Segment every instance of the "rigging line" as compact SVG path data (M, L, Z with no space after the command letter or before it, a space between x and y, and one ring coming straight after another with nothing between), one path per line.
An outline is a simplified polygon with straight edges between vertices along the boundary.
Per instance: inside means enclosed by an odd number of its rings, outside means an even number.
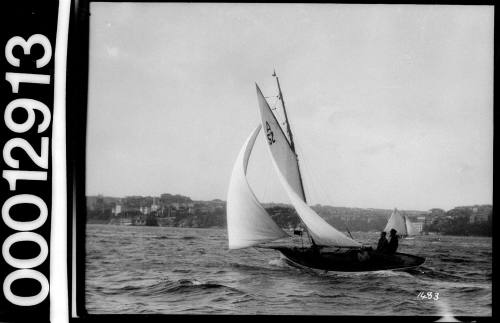
M306 158L305 160L301 160L302 170L307 174L305 175L310 176L309 174L311 173L308 166L308 162ZM301 157L304 156L303 152L300 145L295 140L295 146L298 152L300 153ZM308 186L312 186L312 190L310 189L308 190L309 192L314 191L315 194L318 195L316 189L313 184L312 181L308 181L311 182ZM312 243L312 237L308 230L306 230L308 236ZM305 203L309 205L311 201L311 194L309 194L309 198L308 199L309 203ZM302 178L303 186L305 185L303 180ZM305 187L303 187L304 191L304 195L305 193Z
M271 110L276 111L276 109L277 101L279 100L279 96L276 96L276 99L272 105L271 104L270 106ZM272 97L264 97L266 98L270 98L275 96L270 96ZM272 106L272 109L271 107Z
M314 192L315 198L319 198L318 190L315 186L314 182L316 181L315 175L311 170L309 166L309 160L302 148L302 146L300 140L296 141L296 148L300 155L301 163L305 172L307 173L307 177L309 177L309 179L307 182L308 189L309 193L310 193ZM309 194L309 199L311 202L311 194Z
M310 177L311 180L309 180L310 184L309 184L317 195L317 196L322 195L322 198L326 198L326 201L332 202L333 200L327 190L325 190L323 185L317 179L316 173L310 169L309 164L309 160L303 152L300 144L301 143L296 141L295 143L297 148L300 152L302 159L303 160L301 164L305 166L304 167L305 171L311 174ZM349 225L347 220L344 220L347 232L352 239L354 239L351 234L350 230L349 229ZM314 182L318 182L319 187L318 191ZM319 190L322 194L317 194Z
M291 148L294 153L296 154L294 147L294 143L292 139L292 130L290 125L287 119L287 115L284 104L283 98L277 77L276 79L278 84L278 88L279 92L277 102L279 98L282 106L282 112L285 119L283 123L287 126L286 131L283 129L281 129ZM300 221L306 232L311 244L314 246L315 244L313 238L304 222L299 217ZM305 200L304 184L301 176L300 175L300 166L296 165L298 166L299 176L304 197ZM279 125L280 124L275 113L272 113ZM275 106L277 103L275 101ZM287 137L288 134L288 139Z
M311 175L312 180L309 181L311 185L316 193L320 192L322 194L317 194L319 199L319 197L324 198L329 202L333 201L332 197L331 196L327 191L322 184L318 179L317 173L310 167L311 164L309 158L303 153L301 145L300 144L301 155L303 158L308 171L312 174ZM316 186L316 182L319 186L319 190Z
M321 198L325 198L325 201L327 201L331 202L332 200L330 196L326 194L326 191L319 180L318 179L317 173L312 169L311 169L309 160L306 156L306 161L308 170L312 175L311 174L312 181L310 181L315 191L319 198L321 194ZM315 185L318 184L319 188ZM319 192L320 194L317 193Z
M346 221L346 229L348 233L352 240L353 239L354 239L349 229L348 225L348 221Z
M309 230L303 221L298 214L297 215L299 218L303 232L305 232L310 243L313 245L315 244L312 237L311 232L310 234ZM302 187L304 192L304 196L306 195L305 192L304 182L302 178ZM302 249L303 247L303 234L301 234L301 235ZM305 202L307 206L307 204L309 203ZM296 145L295 147L297 147Z

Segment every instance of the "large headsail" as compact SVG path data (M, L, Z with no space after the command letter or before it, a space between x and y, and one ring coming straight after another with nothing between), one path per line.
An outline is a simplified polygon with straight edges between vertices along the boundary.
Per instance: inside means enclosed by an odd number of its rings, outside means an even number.
M246 172L250 155L257 136L261 128L260 124L251 134L243 146L238 156L234 165L228 190L227 203L227 224L229 247L231 249L245 248L265 242L276 240L288 236L271 218L267 212L257 199L249 185L246 176Z
M262 120L262 124L266 133L269 150L280 180L299 216L307 228L309 233L316 244L328 246L351 247L360 247L361 245L354 240L349 238L334 228L330 225L305 203L305 197L301 181L297 157L283 131L276 119L258 86L257 87L257 93Z
M408 234L406 229L406 225L405 220L402 215L401 215L397 209L394 209L394 210L391 215L385 228L384 231L389 234L389 233L391 229L395 229L396 230L398 235L405 236Z
M262 124L271 154L278 165L284 176L291 187L302 200L305 201L305 197L296 154L292 149L288 140L283 130L279 124L276 118L263 95L258 85L256 85L258 101L259 105L262 122Z
M405 217L405 221L407 233L408 236L412 236L417 235L417 231L415 227L414 227L412 223L406 215Z
M306 226L310 235L311 235L316 244L326 246L349 247L361 247L361 244L345 235L330 225L305 203L289 184L288 182L281 172L273 157L273 162L277 171L279 178L299 216Z

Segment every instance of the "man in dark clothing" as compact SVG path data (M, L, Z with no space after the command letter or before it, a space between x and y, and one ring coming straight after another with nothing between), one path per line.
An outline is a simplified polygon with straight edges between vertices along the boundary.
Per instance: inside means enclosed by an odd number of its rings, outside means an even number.
M391 229L390 232L390 240L388 244L387 253L391 254L396 252L396 251L398 247L398 236L396 235L397 231L395 229Z
M380 237L380 238L378 242L377 249L375 249L379 252L384 252L386 251L388 246L388 242L386 236L386 232L382 231Z

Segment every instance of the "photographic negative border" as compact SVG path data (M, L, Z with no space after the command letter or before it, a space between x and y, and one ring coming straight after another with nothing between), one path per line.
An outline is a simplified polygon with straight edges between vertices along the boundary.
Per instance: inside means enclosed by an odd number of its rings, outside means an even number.
M44 2L23 0L15 3L2 2L2 45L5 53L1 63L5 78L1 91L5 106L2 130L4 157L2 162L3 176L8 182L2 181L3 221L0 228L5 238L2 253L1 268L4 293L0 295L1 319L16 321L30 320L59 322L67 320L67 281L68 273L66 249L67 244L66 227L67 216L66 207L66 137L65 133L66 93L66 63L70 0ZM9 213L13 206L32 204L39 209L16 209L15 216L36 216L32 221L12 219ZM29 240L39 245L37 249L29 245L17 246L14 258L10 253L12 245ZM14 148L22 148L30 158L16 152L10 154ZM18 123L23 119L16 110L25 110L24 122ZM37 281L41 288L34 287L33 280ZM18 285L11 291L15 281Z
M142 2L140 1L94 1L82 0L72 2L69 36L67 89L67 156L68 166L67 170L68 186L68 233L71 232L72 242L68 246L68 259L71 259L71 277L69 289L70 309L70 317L72 322L106 322L110 321L123 322L164 322L171 319L176 320L195 321L209 319L233 321L241 318L260 319L269 318L290 321L301 321L311 319L323 321L332 320L346 321L354 317L348 316L305 316L283 315L272 316L266 315L211 315L147 314L88 314L85 305L85 258L86 210L85 183L87 108L89 64L89 24L91 17L90 2ZM354 318L364 321L407 322L433 322L441 318L438 316L363 316ZM417 4L443 5L452 4L493 5L489 2L468 2L464 3L430 2L422 2ZM459 321L491 321L493 317L478 317L456 316ZM364 2L370 4L375 4L380 2ZM161 3L162 1L147 1Z

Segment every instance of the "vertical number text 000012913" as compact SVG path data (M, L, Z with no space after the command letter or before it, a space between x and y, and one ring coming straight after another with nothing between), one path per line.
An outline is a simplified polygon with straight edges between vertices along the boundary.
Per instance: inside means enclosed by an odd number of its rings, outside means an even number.
M52 91L52 73L31 73L34 69L38 71L52 71L47 66L52 62L53 48L49 38L42 34L35 33L26 37L14 35L6 42L4 50L6 61L11 70L5 72L5 80L12 87L10 101L4 108L4 125L7 137L2 148L2 177L8 184L9 195L2 196L2 222L11 232L4 239L2 246L2 256L5 263L13 268L3 277L2 288L5 299L12 304L23 307L39 305L47 298L49 291L49 282L45 274L37 269L47 261L49 250L48 243L42 234L35 232L46 230L50 203L48 206L50 194L35 194L42 192L48 186L37 186L35 182L48 185L50 145L51 108L39 98L28 96L44 90L28 91L34 87L47 87L46 91ZM26 258L12 255L13 246L17 243L28 242L38 244L37 253ZM15 282L20 280L30 281L35 286L37 281L41 288L33 287L36 295L17 295L12 287ZM27 221L25 214L21 216L14 209L24 206L23 210L29 214ZM30 187L35 187L35 192L29 192ZM26 73L25 67L31 72Z

